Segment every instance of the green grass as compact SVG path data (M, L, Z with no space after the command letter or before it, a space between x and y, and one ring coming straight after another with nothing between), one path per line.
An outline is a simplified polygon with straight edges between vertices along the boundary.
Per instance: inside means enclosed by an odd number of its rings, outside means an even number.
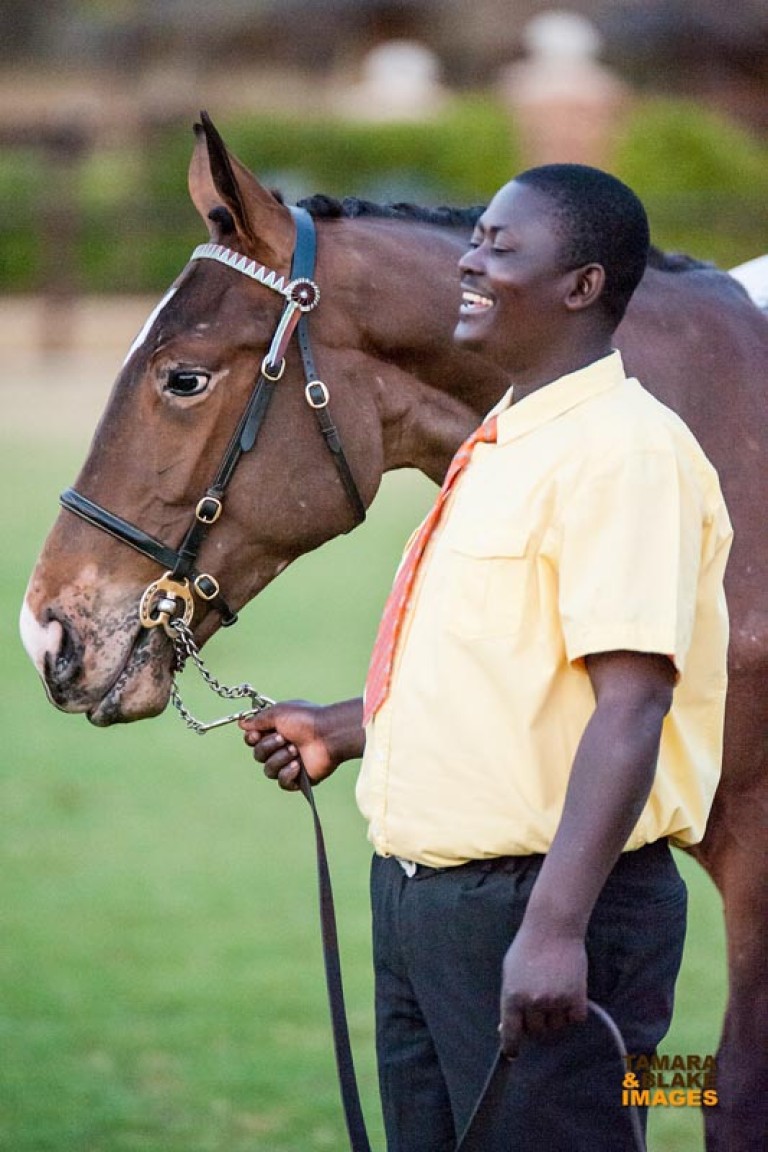
M317 922L311 824L304 800L268 785L233 729L195 738L172 713L142 724L99 731L50 707L18 642L16 620L28 573L56 510L56 493L73 478L83 443L50 439L36 446L30 435L0 438L4 500L0 582L2 764L0 775L0 1150L13 1152L305 1152L346 1148L332 1058ZM299 562L243 614L239 627L219 635L206 650L213 671L228 683L248 678L269 695L332 700L359 690L377 619L402 540L429 498L431 487L419 478L400 476L387 483L368 525ZM383 1150L373 1054L367 896L368 848L353 798L354 766L348 766L317 793L332 858L353 1041L373 1146ZM722 933L717 896L699 869L683 861L691 889L691 931L669 1052L711 1052L716 1042L724 993ZM670 1109L654 1114L651 1148L690 1152L702 1148L698 1114ZM190 687L189 696L198 710L216 715L215 703ZM52 381L50 418L62 402Z

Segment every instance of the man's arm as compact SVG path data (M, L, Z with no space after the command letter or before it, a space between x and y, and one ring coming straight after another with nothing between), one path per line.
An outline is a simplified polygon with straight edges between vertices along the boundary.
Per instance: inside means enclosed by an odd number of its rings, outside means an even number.
M516 1056L522 1036L538 1034L587 1017L587 967L585 936L592 909L645 804L654 779L663 720L670 707L675 678L673 663L665 656L632 652L612 652L589 656L585 661L596 699L596 708L583 734L573 764L560 824L533 890L521 928L506 955L503 967L501 1006L501 1043L506 1056Z
M266 777L277 781L281 788L290 791L297 791L301 757L310 780L317 783L327 778L342 762L362 756L365 745L365 731L362 723L363 703L360 697L321 707L301 700L277 704L240 723L246 744L252 747L255 759L262 763Z

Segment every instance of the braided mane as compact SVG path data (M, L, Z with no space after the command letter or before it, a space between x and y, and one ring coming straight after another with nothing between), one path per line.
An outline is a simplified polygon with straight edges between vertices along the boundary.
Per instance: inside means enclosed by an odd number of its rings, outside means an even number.
M299 201L298 206L307 210L315 218L322 219L366 217L410 221L449 227L473 227L484 210L483 204L467 208L445 207L429 208L409 203L380 204L355 197L348 197L341 200L322 194L317 194Z
M356 197L337 198L324 194L316 194L298 201L298 206L305 209L316 219L359 218L363 217L407 221L457 228L461 227L472 228L484 210L484 204L461 208L442 206L431 208L405 202L382 204ZM702 261L683 253L666 252L652 245L650 249L647 262L649 267L666 272L674 273L715 268L711 262ZM283 197L277 192L272 193L283 203Z

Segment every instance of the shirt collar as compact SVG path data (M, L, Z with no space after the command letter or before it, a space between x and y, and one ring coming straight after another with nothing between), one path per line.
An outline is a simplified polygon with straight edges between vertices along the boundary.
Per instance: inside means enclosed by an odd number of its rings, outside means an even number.
M498 415L498 433L497 440L499 444L515 439L563 414L570 409L622 383L626 379L620 351L616 350L608 355L576 371L561 377L512 404L514 388L509 389L491 412Z

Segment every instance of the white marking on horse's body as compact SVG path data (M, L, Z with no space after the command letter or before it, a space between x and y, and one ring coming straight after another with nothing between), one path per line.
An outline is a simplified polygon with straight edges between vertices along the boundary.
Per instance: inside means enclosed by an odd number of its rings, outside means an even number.
M149 316L138 334L131 345L123 363L123 365L127 364L135 352L142 346L159 315L175 293L177 285L173 285L156 306Z
M747 291L757 306L763 310L768 312L768 254L747 262L729 270L729 274L740 282Z

